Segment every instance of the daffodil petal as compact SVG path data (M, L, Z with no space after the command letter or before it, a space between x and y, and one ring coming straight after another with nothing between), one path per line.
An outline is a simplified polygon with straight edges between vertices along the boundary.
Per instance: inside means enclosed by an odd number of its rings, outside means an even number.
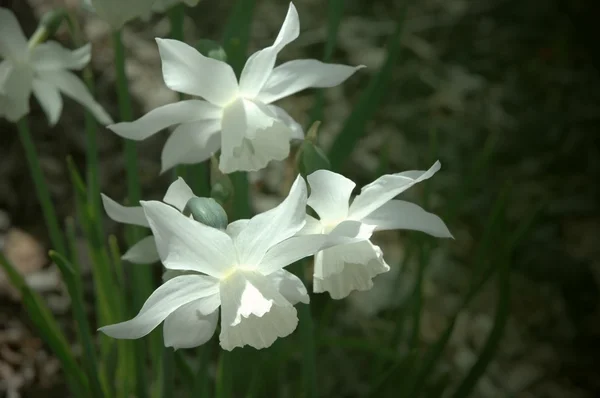
M21 68L14 68L13 66L4 78L4 82L0 96L0 115L5 117L12 122L16 122L24 116L28 114L30 110L29 102L32 91L33 77L31 70L27 67Z
M300 30L298 13L294 5L290 2L289 8L279 33L273 45L257 52L251 55L248 59L244 67L240 77L240 90L243 96L247 98L253 98L258 95L273 70L278 53L288 44L297 38Z
M218 321L219 313L217 309L220 304L220 296L217 294L196 300L182 306L169 315L165 320L163 326L163 331L164 345L176 349L197 347L207 342L214 334ZM214 308L205 315L204 315L210 308Z
M186 182L180 177L169 186L163 200L163 202L175 207L181 212L183 212L188 200L195 196L192 190Z
M152 264L158 262L160 259L156 246L155 240L153 236L148 236L143 238L138 242L129 248L126 253L122 256L122 260L124 260L134 264Z
M63 107L63 101L59 91L55 86L39 79L34 79L32 85L33 93L40 104L48 119L49 124L52 126L56 124L60 118Z
M27 38L25 37L18 21L12 11L7 8L0 8L0 56L7 59L12 59L21 57L27 52L28 48Z
M334 87L342 83L364 66L358 66L356 67L338 64L329 64L313 59L292 60L279 66L274 69L258 95L256 99L268 104L296 93L309 88L325 88Z
M90 62L91 56L91 46L89 43L75 50L70 50L65 48L57 42L51 41L40 44L34 47L31 53L31 63L35 70L42 71L46 71L66 69L71 69L78 70L83 68Z
M101 194L102 203L107 214L111 219L117 222L122 223L141 226L145 227L149 227L148 221L147 221L143 210L141 206L128 207L120 204L104 194Z
M377 230L404 229L420 231L439 238L451 238L452 235L441 218L434 214L426 211L419 206L413 203L397 200L391 200L368 215L362 221L365 223L375 225Z
M119 136L134 140L143 140L151 136L168 127L178 124L202 121L215 121L221 118L221 109L205 101L199 100L187 100L165 105L154 109L138 119L132 122L121 122L107 127Z
M156 38L162 63L162 70L165 83L170 89L182 93L199 96L211 103L220 106L224 106L237 96L238 90L237 80L232 68L227 63L204 56L194 48L185 43L176 40Z
M272 273L268 277L275 285L280 293L293 305L300 302L307 304L311 301L306 288L301 280L290 272L282 269Z
M214 278L198 275L182 275L169 280L156 289L146 301L138 314L131 320L115 324L102 327L98 330L112 337L122 339L135 339L140 338L148 334L172 313L182 306L195 300L215 294L218 290L218 283Z
M307 204L316 211L319 216L322 223L326 223L329 221L344 220L348 215L349 201L353 190L356 185L353 181L339 174L326 170L317 170L307 177L308 184L310 185L311 191Z
M291 139L303 140L305 135L302 126L297 122L283 109L277 106L273 105L269 105L268 108L283 122L290 128L291 132Z
M179 125L171 134L164 145L161 156L161 172L164 172L179 164L195 164L200 163L210 158L221 146L221 136L219 133L221 126L220 120L210 120L208 121L187 123Z
M236 250L230 237L224 232L214 228L206 226L185 216L180 212L169 205L156 201L140 201L156 240L158 252L165 267L173 270L201 272L214 277L219 278L224 276L229 266L237 263Z
M359 220L365 217L398 195L414 185L431 177L440 169L441 165L437 160L434 165L427 171L410 171L394 174L389 174L382 176L373 182L363 187L360 194L355 198L350 207L349 214L351 218Z

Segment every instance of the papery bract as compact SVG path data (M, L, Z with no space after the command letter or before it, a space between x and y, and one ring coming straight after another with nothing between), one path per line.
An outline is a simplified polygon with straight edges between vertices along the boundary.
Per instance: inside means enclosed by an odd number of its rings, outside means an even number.
M353 290L365 291L373 286L372 278L377 275L389 271L389 266L385 263L381 249L370 241L372 233L377 230L404 229L421 231L437 237L452 237L451 233L440 218L411 203L392 199L412 186L432 176L441 166L437 161L428 171L409 171L401 173L385 175L362 188L361 192L351 203L350 198L356 183L339 174L325 170L318 170L307 177L311 190L308 205L318 214L319 220L307 215L307 225L300 233L322 233L334 235L344 231L357 240L351 243L339 245L318 252L315 256L315 265L313 283L314 292L329 292L332 298L339 299L346 297ZM354 230L342 230L337 226L350 220L360 223L360 227Z
M167 127L177 126L168 139L162 153L162 171L167 170L179 164L190 164L202 162L220 149L221 153L219 167L223 173L258 170L265 167L270 160L283 160L289 155L290 139L303 137L302 129L283 109L271 104L276 101L308 88L332 87L340 84L352 75L359 67L325 63L311 59L291 61L275 67L276 58L279 52L299 36L299 19L295 8L291 2L286 18L273 45L254 53L248 58L238 82L232 68L224 62L206 57L189 45L175 40L157 38L162 64L163 77L166 85L174 91L202 98L182 101L157 108L135 121L119 123L108 127L120 136L135 140L143 140Z

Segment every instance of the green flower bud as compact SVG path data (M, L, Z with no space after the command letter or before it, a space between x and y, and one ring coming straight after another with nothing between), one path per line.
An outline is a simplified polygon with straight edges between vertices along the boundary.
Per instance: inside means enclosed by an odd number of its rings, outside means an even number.
M195 220L208 226L220 229L225 229L228 224L228 219L225 211L213 198L197 197L192 197L187 203L184 209L183 214L187 216L191 215Z
M222 46L218 43L214 41L207 39L201 39L198 43L197 48L200 53L210 58L221 61L227 62L227 55L225 51Z

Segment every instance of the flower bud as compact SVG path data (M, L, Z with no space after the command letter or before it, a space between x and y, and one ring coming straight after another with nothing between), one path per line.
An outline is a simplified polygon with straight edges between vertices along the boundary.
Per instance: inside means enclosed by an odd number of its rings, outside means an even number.
M192 197L187 203L184 209L183 214L187 216L191 215L197 221L208 226L220 229L225 229L228 224L228 220L227 215L223 208L212 198L198 197Z

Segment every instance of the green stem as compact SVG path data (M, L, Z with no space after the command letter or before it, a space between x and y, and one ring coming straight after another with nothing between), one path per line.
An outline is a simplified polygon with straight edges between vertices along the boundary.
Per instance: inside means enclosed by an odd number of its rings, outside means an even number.
M235 172L229 175L233 184L234 190L234 194L232 210L233 211L232 220L251 218L252 212L250 202L250 195L248 179L246 172Z
M31 135L27 118L22 118L17 124L20 139L25 151L26 157L33 180L36 193L41 205L45 222L49 232L52 245L55 250L61 254L68 255L67 248L55 210L48 187L45 181L41 167Z
M232 389L233 376L231 372L233 368L231 362L231 358L233 353L225 350L221 350L218 364L216 380L216 385L215 398L228 398L232 397L233 387Z
M304 390L304 396L308 398L316 398L318 394L316 379L317 379L316 360L315 330L310 308L310 304L298 304L298 313L300 334L302 342L302 359Z

